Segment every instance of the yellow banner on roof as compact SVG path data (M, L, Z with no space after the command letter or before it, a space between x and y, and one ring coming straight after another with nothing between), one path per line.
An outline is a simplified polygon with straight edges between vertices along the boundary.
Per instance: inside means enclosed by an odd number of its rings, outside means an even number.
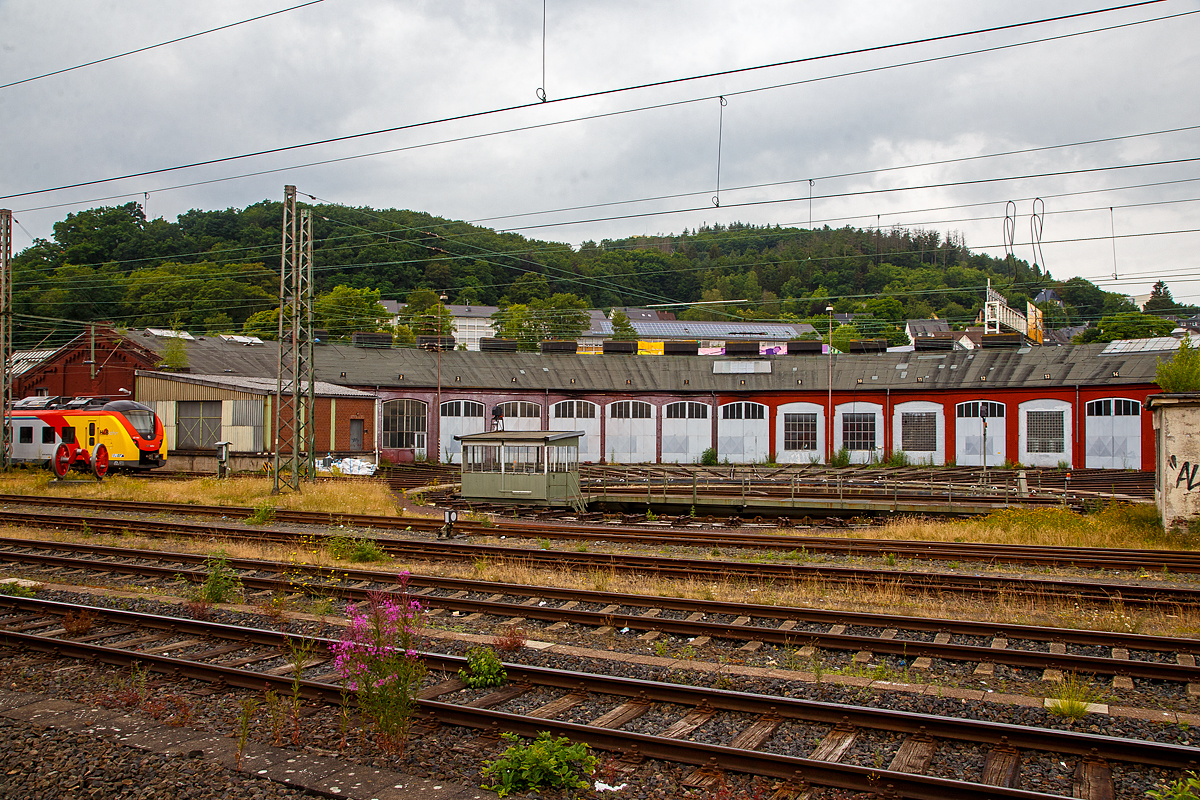
M664 343L660 342L638 341L638 355L664 355Z

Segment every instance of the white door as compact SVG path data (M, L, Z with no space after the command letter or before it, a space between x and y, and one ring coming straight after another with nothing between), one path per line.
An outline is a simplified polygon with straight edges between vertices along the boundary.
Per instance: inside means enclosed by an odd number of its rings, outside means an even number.
M1006 459L1006 424L1004 404L987 401L972 401L956 405L956 464L964 466L983 466L985 452L987 466L1002 466Z
M602 455L600 447L600 420L597 404L582 400L566 400L552 405L548 430L557 431L584 431L584 436L580 438L578 458L580 462L597 463Z
M605 456L610 463L646 463L656 461L656 439L655 406L641 401L617 401L607 407L607 418L605 441Z
M711 447L712 436L709 416L710 408L707 404L691 401L681 401L667 404L664 408L664 418L662 424L662 463L698 463L706 449Z
M750 402L736 402L720 406L717 433L718 437L717 454L721 461L727 460L733 463L754 463L766 460L769 452L769 422L766 417L766 405Z
M1086 406L1085 431L1085 466L1089 468L1130 469L1141 469L1141 428L1140 405L1137 401L1120 398L1112 398L1088 402Z
M455 436L485 432L484 407L482 403L466 400L444 401L441 406L440 429L440 460L445 463L462 464L461 442L455 440Z

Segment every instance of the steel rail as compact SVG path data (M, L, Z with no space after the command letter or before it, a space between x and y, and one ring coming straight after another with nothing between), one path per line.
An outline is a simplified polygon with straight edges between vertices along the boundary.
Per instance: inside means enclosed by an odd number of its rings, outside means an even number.
M511 523L482 524L466 521L456 524L460 534L479 536L507 535L534 538L602 540L617 543L802 551L848 555L891 555L911 559L992 563L1016 563L1049 566L1131 570L1166 570L1179 573L1200 573L1200 552L1163 550L941 542L921 540L803 536L665 528L655 529L618 527L613 526ZM94 509L98 506L120 511L249 518L256 511L250 508L128 501L98 501L80 498L48 498L0 495L0 503L18 503ZM277 510L273 514L274 522L304 524L345 524L376 529L431 532L441 527L440 521L421 517L400 517Z
M1121 603L1138 606L1200 605L1200 588L1182 586L1160 587L1092 581L1057 580L850 567L837 565L812 565L688 559L620 554L550 551L475 544L385 539L375 541L390 555L431 560L496 560L559 569L566 567L641 573L684 579L704 575L719 579L737 578L794 582L817 581L856 587L891 585L913 590L954 592L992 597L1021 596ZM32 526L118 534L140 530L151 535L185 535L204 538L224 538L256 541L295 542L296 534L239 527L98 517L75 518L0 511L0 521ZM334 538L327 534L308 534L318 540Z
M840 724L1027 749L1069 753L1085 757L1175 768L1195 766L1200 749L1179 745L1009 724L688 686L505 663L513 682L577 691L596 692L657 702L772 716L820 724ZM869 779L865 789L880 790L879 776L893 783L894 792L911 797L946 797L945 790L971 788L978 797L1041 797L1045 795L1004 789L997 795L988 794L997 787L839 764L601 728L419 699L418 704L430 721L492 730L497 726L530 736L545 730L589 742L598 747L699 765L711 764L730 770L853 788L840 781ZM203 679L256 690L265 682L290 688L294 678L26 633L3 631L0 636L21 646L55 655L122 664L138 662L155 671ZM312 641L327 649L333 640L209 623L103 608L87 608L92 613L121 622L233 638L244 632L257 641L273 640L280 649L290 640ZM5 597L0 604L44 614L64 614L78 606ZM339 685L301 679L301 695L334 703L342 701ZM422 654L439 668L449 672L467 663L464 658L439 654Z
M534 606L517 603L438 596L421 593L421 601L431 608L512 618L530 618L598 628L604 626L742 641L754 640L789 647L801 642L834 650L875 652L907 659L922 656L955 661L996 663L1034 669L1056 668L1075 672L1200 683L1200 666L1008 648L998 649L975 645L930 642L687 620L676 620L631 613L603 612ZM710 612L763 619L813 621L809 610L735 604L719 604L712 601L664 602L667 598L631 597L602 592L587 600L582 592L535 587L514 587L504 584L484 584L485 590L478 582L409 576L410 586L441 589L471 585L473 590L587 601L619 601L619 605L663 608L691 612L707 607ZM975 625L973 633L1019 639L1024 631L1032 632L1034 640L1070 641L1082 638L1086 644L1125 645L1127 649L1185 653L1200 653L1200 640L1025 627ZM199 583L207 577L207 571L145 564L85 560L37 553L20 553L0 549L0 560L152 576L166 580L182 578ZM240 578L250 588L278 592L295 591L295 580L246 575ZM291 565L247 559L227 559L230 567L254 572L292 570ZM369 600L370 591L326 583L306 587L354 600ZM367 570L338 569L344 580L371 581L387 586L396 582L391 576ZM90 544L79 548L114 557L145 559L147 553ZM204 556L155 552L155 558L202 565ZM913 629L912 618L872 617L871 625L891 624L900 629ZM29 547L28 540L0 539L0 545ZM846 617L836 612L824 612L824 619L846 624ZM72 546L52 543L33 543L59 550ZM947 628L958 627L959 623L944 621ZM317 569L316 575L334 570Z

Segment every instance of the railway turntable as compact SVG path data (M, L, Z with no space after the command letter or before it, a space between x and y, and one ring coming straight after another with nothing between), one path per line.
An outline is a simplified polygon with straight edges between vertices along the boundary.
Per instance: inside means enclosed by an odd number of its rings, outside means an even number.
M481 502L521 504L557 507L571 506L582 513L584 504L579 477L579 447L584 431L509 431L497 430L453 437L462 444L462 470L461 495L464 500Z

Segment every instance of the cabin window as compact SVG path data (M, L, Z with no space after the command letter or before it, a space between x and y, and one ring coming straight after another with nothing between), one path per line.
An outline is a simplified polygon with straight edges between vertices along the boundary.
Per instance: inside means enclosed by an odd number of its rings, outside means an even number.
M75 427L65 426L62 431L61 439L63 443L71 444L75 442Z
M42 444L53 444L55 440L55 429L48 426L42 429Z
M19 442L22 444L33 444L33 428L30 426L26 426L19 429Z

